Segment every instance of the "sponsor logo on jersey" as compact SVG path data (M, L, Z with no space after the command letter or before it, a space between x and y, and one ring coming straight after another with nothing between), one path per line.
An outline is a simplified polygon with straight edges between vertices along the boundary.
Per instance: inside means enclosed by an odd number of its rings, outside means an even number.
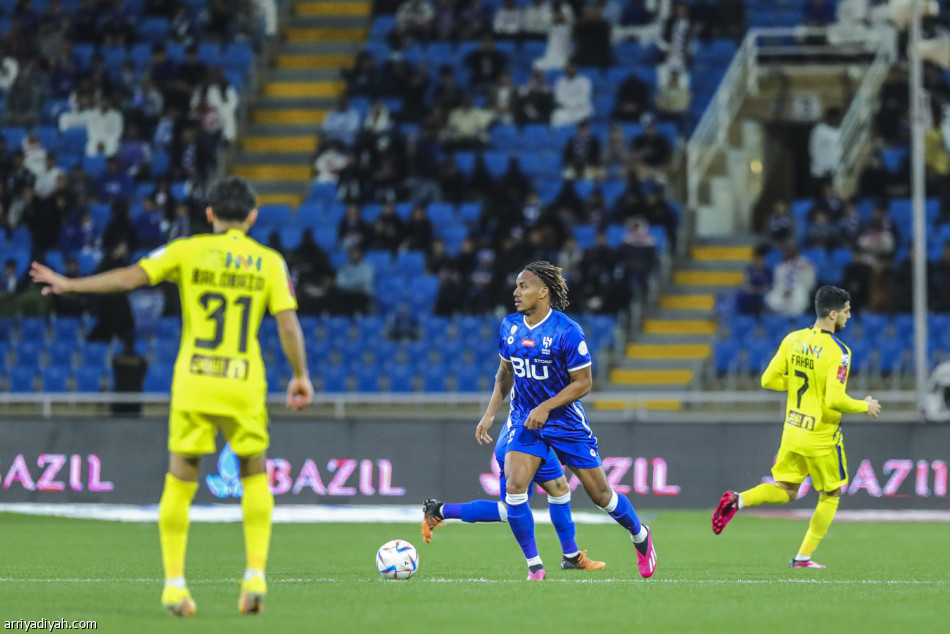
M228 252L226 256L226 267L240 270L244 269L249 270L256 268L257 271L261 271L262 265L262 256L255 257L251 255L244 256L239 254L235 255L230 252Z
M524 346L531 347L535 347L535 341L532 339L527 338L523 338L520 343Z
M288 275L286 279L287 279L288 289L291 296L292 297L296 300L295 290L293 282L290 276Z
M837 374L837 378L842 384L846 382L848 374L848 367L844 365L840 365L838 369Z
M850 357L848 354L844 354L841 358L840 365L843 366L849 366L850 362Z

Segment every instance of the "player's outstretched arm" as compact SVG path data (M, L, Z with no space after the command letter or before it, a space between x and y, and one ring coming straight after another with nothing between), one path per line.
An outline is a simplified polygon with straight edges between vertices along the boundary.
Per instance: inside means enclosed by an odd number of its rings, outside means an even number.
M144 269L136 264L90 276L77 278L68 278L57 273L48 267L37 262L33 262L30 271L30 276L36 284L45 284L41 291L43 295L73 293L105 293L129 291L139 287L149 284L149 279Z
M867 404L868 407L867 414L873 418L877 418L881 410L881 406L878 400L873 398L871 395L867 395L864 400Z
M299 411L313 400L313 388L307 367L305 350L302 331L295 310L284 310L275 315L282 348L290 364L294 374L288 385L286 406Z
M510 392L514 381L513 370L510 362L501 360L496 376L491 397L485 413L476 428L475 438L479 444L489 443L493 442L493 438L488 433L494 422L495 413Z

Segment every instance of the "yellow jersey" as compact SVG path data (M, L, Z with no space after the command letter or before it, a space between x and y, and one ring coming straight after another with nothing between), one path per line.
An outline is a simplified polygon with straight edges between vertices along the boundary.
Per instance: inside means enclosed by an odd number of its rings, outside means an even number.
M782 448L806 456L821 456L831 451L840 437L840 422L842 413L868 412L867 402L849 397L845 392L851 361L850 349L830 332L815 327L792 332L785 337L761 378L762 388L779 391L787 391L787 407L782 439Z
M183 319L180 350L175 364L172 388L172 408L226 415L252 415L264 409L267 387L263 361L257 334L265 310L273 315L286 310L296 310L297 304L285 261L279 253L261 245L239 230L233 229L221 234L209 234L179 239L155 250L139 261L152 285L165 281L177 283L180 293Z

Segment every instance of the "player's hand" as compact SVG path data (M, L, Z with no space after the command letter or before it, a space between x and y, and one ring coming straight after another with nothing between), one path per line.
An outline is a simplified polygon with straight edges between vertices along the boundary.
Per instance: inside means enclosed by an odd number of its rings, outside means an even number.
M488 433L494 422L494 414L485 414L479 422L476 428L475 435L476 439L479 444L489 444L493 442L493 438Z
M295 376L288 383L286 407L298 411L307 405L312 401L314 390L309 376L304 375L299 377Z
M864 399L868 406L868 415L873 418L877 418L881 410L881 406L878 400L869 395Z
M549 416L550 410L542 405L539 405L530 411L524 425L527 429L536 430L541 428L546 422Z
M44 295L65 293L69 291L68 287L71 280L57 273L47 266L34 261L31 266L30 275L34 283L47 285L42 288L41 293Z

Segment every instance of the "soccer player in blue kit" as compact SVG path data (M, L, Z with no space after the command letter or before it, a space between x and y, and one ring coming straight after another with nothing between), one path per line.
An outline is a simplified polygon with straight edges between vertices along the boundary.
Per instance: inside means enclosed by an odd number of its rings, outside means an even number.
M568 304L568 288L559 268L545 261L529 263L517 277L514 298L516 312L503 319L499 334L499 353L501 360L490 402L476 429L478 443L492 442L489 432L495 413L506 397L510 395L505 462L506 494L508 523L526 558L530 580L543 580L546 575L534 537L534 521L528 502L528 489L550 450L576 474L592 501L629 532L637 553L639 573L645 578L653 576L656 565L656 555L649 527L641 524L629 499L611 489L603 469L596 438L591 431L585 412L578 401L591 390L591 358L582 328L561 312Z
M606 566L605 562L589 559L586 550L580 550L575 540L575 529L570 506L571 492L560 463L553 450L549 450L532 480L548 493L549 514L562 547L563 556L560 568L567 570L603 570ZM507 522L507 507L503 501L477 500L465 503L448 503L432 498L423 503L424 518L422 524L422 534L425 542L430 542L433 528L443 524L443 519L459 519L467 523L490 522ZM501 497L505 495L506 482L503 470L507 443L507 428L499 436L494 451L494 458L502 471L499 480L499 490Z

